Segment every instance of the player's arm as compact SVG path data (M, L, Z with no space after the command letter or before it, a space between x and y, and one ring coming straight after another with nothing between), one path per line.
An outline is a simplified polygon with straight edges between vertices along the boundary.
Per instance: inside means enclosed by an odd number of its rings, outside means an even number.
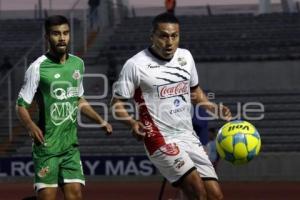
M129 114L125 106L125 102L127 99L131 99L134 95L136 88L139 87L140 82L139 77L139 71L136 66L134 62L128 60L124 65L122 70L119 76L119 78L114 87L113 93L114 95L111 101L111 109L114 116L116 118L121 121L132 129L132 134L137 140L141 140L144 138L145 134L145 127L140 121L136 120L131 116Z
M37 141L40 143L44 143L44 138L43 134L41 130L33 121L30 115L28 110L25 107L17 105L16 107L16 111L19 118L22 124L27 130L29 133L30 137L31 137L35 140L33 141Z
M218 105L210 101L209 101L207 97L203 91L199 86L195 86L190 88L191 92L191 100L193 104L198 105L199 105L210 112L210 113L214 113L216 114L223 119L228 121L231 120L231 113L229 108L223 105Z
M97 123L101 125L104 130L105 130L107 134L111 134L112 132L112 126L99 115L90 105L85 99L81 97L79 100L79 108L84 115L93 120Z
M29 66L29 67L25 73L24 82L20 91L18 97L16 104L16 109L17 115L22 123L29 133L30 136L35 142L44 143L44 136L42 131L41 130L32 119L28 110L29 107L32 102L38 87L39 83L39 64L34 63Z
M139 121L135 120L132 116L131 117L125 107L124 100L117 98L114 97L111 102L112 111L115 116L125 124L132 128L132 133L135 138L139 140L142 140L145 135L145 133L146 132L142 131L146 129L144 125Z

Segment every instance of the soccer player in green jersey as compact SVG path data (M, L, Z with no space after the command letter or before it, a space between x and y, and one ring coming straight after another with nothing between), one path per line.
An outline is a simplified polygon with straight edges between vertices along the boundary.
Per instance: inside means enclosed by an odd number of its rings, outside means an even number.
M78 147L77 130L77 114L78 110L101 125L108 135L112 132L112 127L96 113L83 97L83 93L82 76L84 72L84 64L81 59L68 53L68 49L70 38L70 26L68 20L62 16L52 16L45 20L45 37L49 44L49 51L40 57L32 63L26 72L24 84L19 94L17 102L17 112L21 121L27 129L30 135L33 139L33 156L35 175L35 188L39 200L52 200L56 199L57 186L61 186L65 200L82 200L82 187L85 183ZM35 99L39 108L39 120L38 124L33 122L27 109L33 101Z

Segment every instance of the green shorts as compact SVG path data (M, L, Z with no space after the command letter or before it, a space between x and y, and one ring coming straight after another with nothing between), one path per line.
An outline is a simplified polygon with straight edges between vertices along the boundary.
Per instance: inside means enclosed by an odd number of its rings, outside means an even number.
M37 191L43 188L52 187L57 187L66 183L80 183L85 186L85 181L83 172L82 165L80 158L80 153L77 147L73 148L66 152L58 155L54 155L41 157L35 157L33 160L34 164L35 176L35 182L34 187L36 191Z

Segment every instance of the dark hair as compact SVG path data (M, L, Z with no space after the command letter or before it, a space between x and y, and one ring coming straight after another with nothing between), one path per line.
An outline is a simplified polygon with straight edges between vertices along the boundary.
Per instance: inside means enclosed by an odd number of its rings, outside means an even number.
M179 20L178 19L174 14L167 12L160 14L155 17L152 21L152 33L153 31L154 33L157 28L159 23L169 23L180 24Z
M210 128L208 129L209 133L209 138L210 138L214 139L217 135L218 133L216 129L212 127L213 128Z
M55 16L51 16L46 19L45 22L44 27L45 25L45 30L46 34L49 34L50 32L50 28L53 26L59 25L66 24L70 27L70 24L67 18L61 15L53 15Z
M209 130L209 132L216 133L216 129L212 127L212 128L207 129Z

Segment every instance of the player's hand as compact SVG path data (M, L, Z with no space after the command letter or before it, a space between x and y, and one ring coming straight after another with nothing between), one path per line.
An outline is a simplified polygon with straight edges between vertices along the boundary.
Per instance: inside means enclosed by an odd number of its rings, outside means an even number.
M102 128L105 132L106 130L106 135L111 135L113 130L111 124L107 123L109 122L104 121Z
M135 121L132 125L132 135L139 141L143 140L146 134L145 130L147 130L147 128L139 121Z
M29 124L28 124L27 128L29 132L29 136L33 139L35 143L39 143L44 144L45 140L44 142L44 137L42 132L40 128L33 122Z
M230 109L228 107L221 104L220 106L219 104L219 112L220 112L219 114L220 118L224 120L229 121L232 119L232 115Z

